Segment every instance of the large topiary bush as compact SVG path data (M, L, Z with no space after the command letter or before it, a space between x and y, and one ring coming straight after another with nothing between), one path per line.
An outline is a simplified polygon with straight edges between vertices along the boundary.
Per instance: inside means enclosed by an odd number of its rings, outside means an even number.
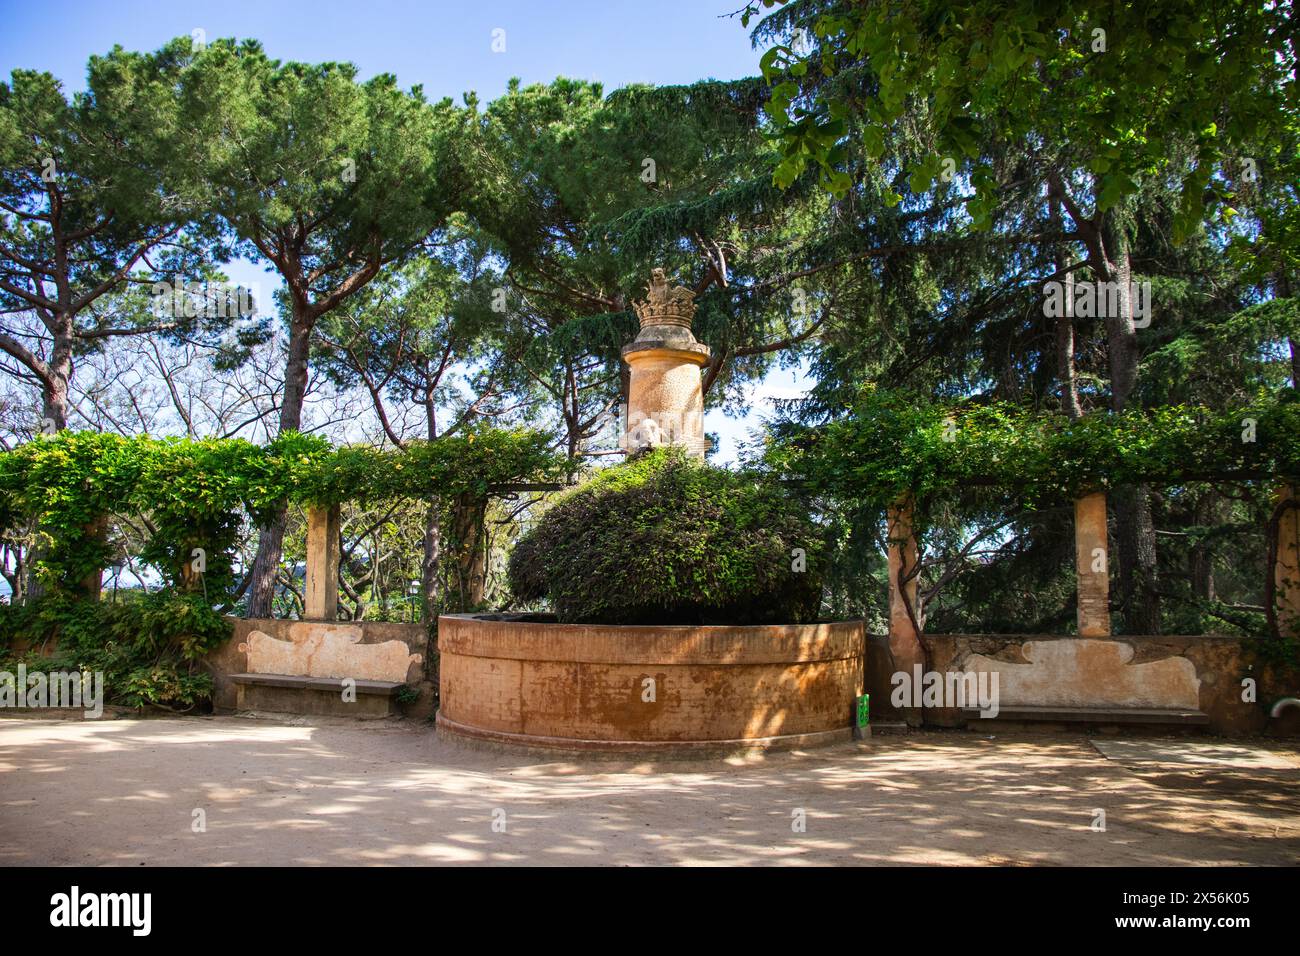
M709 466L670 448L658 450L605 471L561 498L517 544L509 562L509 580L516 597L528 602L548 596L561 623L692 624L800 623L816 619L820 602L821 533L804 508L778 485L756 474L733 472Z

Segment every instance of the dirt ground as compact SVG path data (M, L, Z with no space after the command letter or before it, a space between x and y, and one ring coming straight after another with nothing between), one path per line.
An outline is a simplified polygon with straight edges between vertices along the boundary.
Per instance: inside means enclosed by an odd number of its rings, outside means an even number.
M1102 865L1295 864L1300 861L1300 755L1294 745L1237 741L931 733L892 734L812 752L670 764L537 758L488 752L440 740L425 722L219 717L85 721L0 718L0 865L49 864L106 865L573 864L629 865L768 864L1098 864Z

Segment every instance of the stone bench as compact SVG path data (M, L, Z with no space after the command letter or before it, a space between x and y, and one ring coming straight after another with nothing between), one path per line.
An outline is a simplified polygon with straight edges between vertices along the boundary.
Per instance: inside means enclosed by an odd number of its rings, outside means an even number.
M235 691L235 709L355 717L380 717L400 714L396 699L400 689L413 679L412 668L422 663L422 654L411 652L407 643L399 639L363 644L363 626L357 622L265 622L274 633L254 628L237 647L244 660L227 679Z
M991 720L1030 723L1070 723L1115 725L1204 726L1211 722L1208 715L1196 709L1168 708L1035 706L1023 705L1000 706L997 717L982 717L979 708L962 708L961 715L970 721L969 727Z
M405 685L400 682L357 679L353 681L337 678L257 673L230 674L230 679L237 687L237 709L245 710L356 717L384 717L397 713L394 706L397 693ZM344 700L344 690L350 686L355 692L355 701Z

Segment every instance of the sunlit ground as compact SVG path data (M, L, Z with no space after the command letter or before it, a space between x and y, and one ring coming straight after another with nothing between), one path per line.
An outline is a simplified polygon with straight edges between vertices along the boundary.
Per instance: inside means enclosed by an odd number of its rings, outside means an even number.
M443 742L426 723L218 718L83 721L0 719L0 865L47 864L625 864L1295 864L1300 858L1300 756L1287 744L1185 739L995 736L955 733L893 735L808 753L690 763L578 762L507 756Z

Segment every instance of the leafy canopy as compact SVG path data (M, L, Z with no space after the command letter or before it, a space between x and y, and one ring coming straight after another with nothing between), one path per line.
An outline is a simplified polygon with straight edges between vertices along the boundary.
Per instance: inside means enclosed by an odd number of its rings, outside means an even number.
M774 83L768 111L781 136L783 156L774 176L779 184L790 184L812 165L830 189L842 194L851 184L840 166L858 142L871 160L883 160L889 128L918 107L932 138L932 151L913 166L911 177L916 192L935 180L947 161L976 161L969 174L974 194L967 206L976 224L987 227L996 199L997 178L980 155L981 144L994 139L1068 143L1099 179L1098 202L1103 212L1134 192L1142 176L1173 176L1182 186L1179 232L1186 236L1214 208L1227 203L1243 179L1245 158L1254 159L1263 178L1293 169L1298 117L1294 4L1235 0L1213 4L1127 4L1082 0L1045 4L1030 0L979 0L957 4L941 0L795 4L779 22L789 26L810 10L816 42L778 43L760 61L765 76ZM1188 166L1175 161L1189 148L1195 160ZM756 1L746 9L745 24L761 9ZM781 0L762 0L762 9L781 5Z

